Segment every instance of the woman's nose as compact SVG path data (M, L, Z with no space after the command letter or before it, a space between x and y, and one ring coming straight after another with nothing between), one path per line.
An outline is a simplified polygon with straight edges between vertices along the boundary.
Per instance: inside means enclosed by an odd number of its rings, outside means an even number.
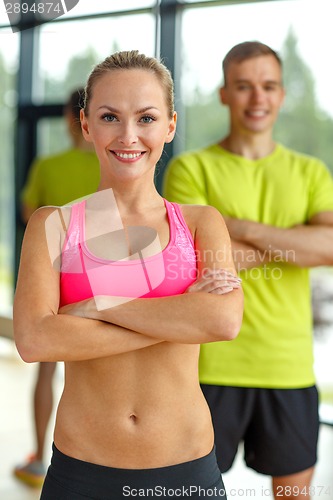
M118 138L120 143L125 144L123 145L129 146L136 143L138 139L137 135L136 128L134 125L130 124L124 124L121 129Z

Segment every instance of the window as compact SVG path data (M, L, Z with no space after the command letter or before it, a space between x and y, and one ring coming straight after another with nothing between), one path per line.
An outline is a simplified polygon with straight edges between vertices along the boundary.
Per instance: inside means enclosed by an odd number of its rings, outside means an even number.
M0 99L1 103L0 124L0 243L0 314L9 314L11 309L13 288L13 268L14 261L13 257L14 241L14 206L15 202L14 189L14 128L16 116L15 108L16 104L15 79L17 69L18 53L18 36L12 33L10 29L5 29L0 32L1 40L0 59Z
M332 2L328 0L318 0L315 11L311 0L283 0L229 5L214 7L189 8L184 11L182 37L182 94L187 111L185 121L183 139L179 149L189 149L210 143L222 137L226 129L227 111L220 106L216 90L221 85L222 77L221 63L224 56L232 46L246 40L258 40L266 43L279 52L285 62L285 82L287 89L287 96L276 131L277 139L290 146L321 158L327 163L333 172L333 163L331 151L331 132L333 124L333 101L331 97L330 50L333 40L330 22L333 13ZM304 103L312 99L313 105L304 110ZM293 63L297 63L299 71L293 71ZM293 126L289 127L292 114ZM306 89L302 85L305 79Z
M56 154L65 149L71 147L70 139L67 130L65 119L61 117L57 118L43 118L39 120L37 130L37 156L40 157Z
M84 85L93 66L116 50L128 50L137 49L149 55L154 55L155 47L155 17L150 14L136 14L129 16L124 16L68 22L59 22L44 24L40 29L38 76L35 80L33 95L35 103L64 102L69 94L75 87Z
M156 4L156 0L112 0L112 2L108 2L105 0L79 0L79 2L68 15L72 16L91 15L108 12L112 12L128 10L132 9L132 10L140 8L150 7Z

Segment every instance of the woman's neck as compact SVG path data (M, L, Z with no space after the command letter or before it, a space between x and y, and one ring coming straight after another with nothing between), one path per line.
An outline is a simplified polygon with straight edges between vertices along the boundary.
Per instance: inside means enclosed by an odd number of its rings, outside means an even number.
M114 199L120 212L124 215L134 213L144 213L149 210L153 210L159 206L164 204L163 199L159 193L158 193L154 184L150 185L145 184L143 185L140 182L136 183L120 183L111 185L101 183L98 190L99 198L99 203L104 204L109 202Z

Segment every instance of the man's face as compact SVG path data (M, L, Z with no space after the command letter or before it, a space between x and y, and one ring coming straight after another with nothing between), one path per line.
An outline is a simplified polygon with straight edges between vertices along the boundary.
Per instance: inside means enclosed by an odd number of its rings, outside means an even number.
M285 94L282 83L281 67L273 55L265 55L248 59L240 63L231 63L227 71L225 86L220 91L221 102L225 105L229 107L232 131L237 133L258 134L271 131L276 120Z

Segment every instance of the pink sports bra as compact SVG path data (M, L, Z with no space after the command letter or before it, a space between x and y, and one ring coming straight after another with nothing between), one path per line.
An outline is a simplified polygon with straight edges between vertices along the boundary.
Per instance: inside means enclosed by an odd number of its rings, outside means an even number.
M85 241L85 201L72 205L71 216L62 253L60 281L60 306L84 300L99 295L134 298L146 298L161 297L181 294L196 280L197 272L197 264L193 238L186 224L178 204L172 203L164 200L169 222L170 238L167 247L158 254L147 257L130 260L106 260L93 255L88 248Z

